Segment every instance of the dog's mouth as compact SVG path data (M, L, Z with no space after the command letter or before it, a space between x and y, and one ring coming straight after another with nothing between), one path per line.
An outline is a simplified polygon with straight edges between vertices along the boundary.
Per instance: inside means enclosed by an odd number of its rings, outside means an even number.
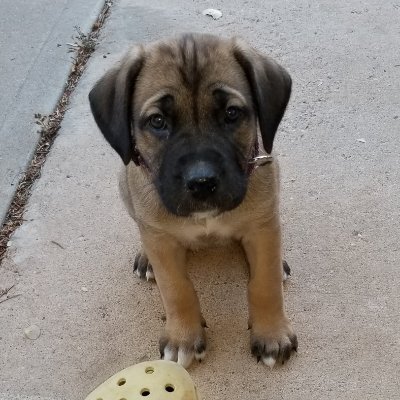
M217 209L215 209L211 210L202 212L194 212L189 216L197 220L214 218L221 214L221 211Z
M235 158L224 155L214 149L195 153L191 152L179 157L165 157L160 167L158 176L155 183L162 202L168 211L178 216L192 217L211 217L233 209L240 205L244 198L247 190L247 175Z

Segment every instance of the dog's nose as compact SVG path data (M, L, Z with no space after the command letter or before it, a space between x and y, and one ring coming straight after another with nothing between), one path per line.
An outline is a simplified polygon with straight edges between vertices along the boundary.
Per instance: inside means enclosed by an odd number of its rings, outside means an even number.
M200 161L201 162L197 162L188 169L185 179L187 189L190 191L193 197L199 200L204 200L211 196L216 190L218 185L218 180L217 173L214 167L209 163L204 162Z
M211 195L216 190L217 186L217 179L214 177L200 177L191 179L187 182L187 186L190 191L195 198L201 199L205 199Z

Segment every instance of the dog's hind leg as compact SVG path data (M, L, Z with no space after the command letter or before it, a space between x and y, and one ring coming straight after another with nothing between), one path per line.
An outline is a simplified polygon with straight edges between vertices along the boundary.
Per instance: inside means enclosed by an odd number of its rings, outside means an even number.
M135 257L133 268L133 272L140 278L147 281L152 280L154 280L154 276L153 269L151 265L148 260L147 256L143 249L137 253Z
M284 259L282 263L283 267L283 282L285 282L291 275L291 269L288 264Z

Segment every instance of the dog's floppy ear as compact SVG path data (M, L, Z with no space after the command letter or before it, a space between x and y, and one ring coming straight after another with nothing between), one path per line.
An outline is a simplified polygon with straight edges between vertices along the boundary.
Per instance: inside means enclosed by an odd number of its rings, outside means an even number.
M261 54L240 40L235 40L234 55L244 71L251 88L253 100L255 104L264 148L267 153L271 153L275 134L282 118L289 100L291 92L291 78L287 71L271 59Z
M132 101L135 82L140 71L144 59L142 50L139 46L130 51L122 61L120 66L111 70L102 77L95 85L89 94L89 99L92 113L97 124L106 139L114 149L120 156L126 165L132 160L138 164L137 155L134 151L134 139L131 132L132 120Z

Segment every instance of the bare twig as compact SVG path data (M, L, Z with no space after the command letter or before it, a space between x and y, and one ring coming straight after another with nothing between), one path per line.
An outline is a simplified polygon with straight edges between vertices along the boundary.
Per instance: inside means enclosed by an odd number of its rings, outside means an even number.
M6 301L20 296L20 294L16 294L14 295L5 297L4 299L0 299L0 303L2 303Z
M4 289L0 289L0 303L2 303L13 298L20 296L20 294L17 294L9 296L8 294L10 291L15 285L15 284L9 287ZM2 298L3 297L5 298Z
M77 35L71 39L76 40L72 43L67 43L67 44L69 48L68 52L72 52L76 53L77 49L82 50L86 52L90 52L90 53L94 51L97 43L95 35L95 32L91 32L88 34L83 33L78 25L73 28L77 31Z
M65 247L64 247L59 243L53 240L51 240L51 243L55 244L56 246L60 247L60 248L65 250Z
M0 298L4 296L5 295L7 295L10 290L15 286L15 284L13 285L12 286L5 289L0 289Z

